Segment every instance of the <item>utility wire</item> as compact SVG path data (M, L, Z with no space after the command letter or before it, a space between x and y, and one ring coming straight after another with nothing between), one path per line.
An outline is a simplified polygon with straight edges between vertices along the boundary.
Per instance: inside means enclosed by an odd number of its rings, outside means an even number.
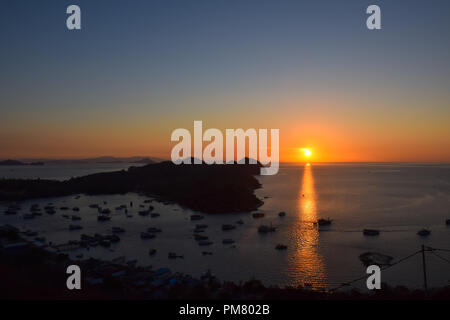
M450 249L445 249L435 248L427 247L428 249L435 250L439 251L450 252Z
M379 269L379 270L383 271L392 267L422 252L422 250L419 250L389 265ZM430 251L430 252L444 261L450 264L450 260L447 259L439 255L435 252L433 251L437 251L450 252L450 249L434 248L430 247L426 247L426 251ZM368 276L366 275L363 276L355 279L344 283L334 288L330 289L331 292L335 291L341 288L346 286L350 286L353 283L364 279Z
M422 252L422 250L419 250L397 261L396 262L382 268L379 269L382 271L383 271L392 267L414 256L417 254ZM359 281L366 278L368 276L366 275L363 276L358 278L344 283L339 286L336 287L331 289L330 291L335 291L343 287L348 286L355 282Z
M438 257L444 261L450 264L450 260L447 259L443 257L432 251L432 254L436 256L437 257Z

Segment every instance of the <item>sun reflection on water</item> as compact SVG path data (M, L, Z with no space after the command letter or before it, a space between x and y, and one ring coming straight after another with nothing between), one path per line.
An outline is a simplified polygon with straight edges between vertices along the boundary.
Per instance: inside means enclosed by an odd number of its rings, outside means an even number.
M317 196L315 190L312 166L308 163L304 167L298 205L297 218L295 221L294 234L296 249L294 254L292 270L295 274L296 281L295 285L310 285L314 288L324 288L326 281L326 274L322 256L318 253L319 237L319 233L317 229L312 223L318 220L317 213Z

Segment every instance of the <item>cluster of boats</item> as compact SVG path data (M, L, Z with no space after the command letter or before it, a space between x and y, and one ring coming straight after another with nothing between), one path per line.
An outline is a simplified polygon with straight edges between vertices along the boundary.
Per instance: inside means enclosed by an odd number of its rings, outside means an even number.
M120 241L118 234L124 233L125 229L118 227L112 227L110 235L95 234L93 237L82 233L80 240L73 240L63 246L83 247L85 248L99 246L108 247L112 244ZM194 239L201 247L213 245L213 241L206 235L204 234L208 227L206 224L196 224L192 234ZM29 213L24 214L24 219L30 219L40 215L44 212L51 215L56 213L57 209L52 203L49 203L42 208L37 204L30 205ZM141 208L137 213L141 216L150 216L153 218L160 217L159 213L154 212L154 207L150 204L153 200L148 199L138 206ZM97 210L97 221L111 221L111 210L96 204L91 204L89 207ZM154 239L162 230L155 227L150 227L140 233L140 239ZM61 206L58 210L65 211L73 210L73 214L63 214L63 217L75 221L81 220L81 217L76 213L80 212L80 208L76 207L70 208L66 206ZM319 231L326 230L334 221L329 218L320 218L312 224L319 227ZM257 229L258 233L266 234L275 232L277 228L271 225L260 225ZM7 215L14 215L21 211L20 205L12 204L3 212ZM239 220L232 224L221 224L222 231L228 231L236 229L237 225L244 224L243 220ZM124 204L115 208L116 211L123 211L127 217L133 217L128 212L129 208L133 207L133 202L130 202L129 206ZM364 236L379 236L381 231L376 229L371 229L367 228L362 231ZM45 237L39 237L37 232L28 230L24 234L29 237L35 237L35 241L45 242ZM235 246L235 240L230 238L226 238L222 240L222 245L228 245ZM189 217L191 221L203 220L205 217L200 214L193 214ZM431 230L423 229L416 232L420 236L425 237L431 234ZM84 229L81 225L73 224L69 224L69 230L74 231ZM184 256L169 251L168 258L171 259L184 258ZM265 218L265 214L260 212L252 213L252 218L257 219ZM275 246L275 250L286 250L288 246L280 243ZM152 247L149 251L149 256L154 256L158 251ZM286 212L282 211L277 214L281 218L286 217ZM202 255L213 255L212 251L202 251ZM447 226L450 226L450 218L445 221ZM106 201L102 204L107 205Z
M276 227L271 226L273 225L266 226L268 225L262 225L258 227L258 232L261 233L269 233L274 232L276 231Z
M158 233L162 232L162 230L158 228L152 227L150 227L146 230L148 231L141 232L140 236L142 240L143 239L154 239L156 237L156 233Z
M45 210L42 210L38 204L33 204L30 206L29 213L25 213L23 216L24 219L30 219L34 218L38 216L42 216L43 212L41 211L45 211L46 214L52 215L56 213L56 209L54 205L52 203L48 203L43 209ZM21 210L20 206L16 204L12 204L5 210L4 214L7 215L14 215L18 214ZM79 211L79 207L76 207L72 209L75 211ZM67 207L61 207L60 209L62 210ZM69 209L68 207L67 210Z
M376 236L380 235L381 230L373 229L363 229L363 235L368 236ZM320 226L326 226L331 224L332 220L330 219L319 219L316 223ZM431 235L431 231L427 229L422 229L417 232L417 235L424 237ZM446 219L445 223L448 227L450 224L450 219Z
M213 244L213 242L209 240L209 237L205 235L200 234L198 234L203 232L207 229L208 225L204 224L197 224L194 230L194 232L193 236L195 241L197 241L198 245L201 246L208 246Z
M213 244L213 241L210 240L208 236L199 233L203 233L208 227L208 225L204 224L197 224L195 227L193 237L195 241L197 241L198 245L201 246L209 246ZM236 228L236 226L232 224L223 224L222 226L222 230L225 231L232 230ZM222 244L227 245L234 245L235 242L236 241L230 238L227 238L222 240ZM212 252L207 251L203 251L202 254L205 255L212 255Z
M91 247L95 247L99 245L103 247L110 247L112 243L116 243L120 241L121 240L119 236L115 234L108 235L104 235L96 233L92 236L85 234L81 234L80 239L80 241L72 240L67 243L69 244L78 245L81 247L86 248Z

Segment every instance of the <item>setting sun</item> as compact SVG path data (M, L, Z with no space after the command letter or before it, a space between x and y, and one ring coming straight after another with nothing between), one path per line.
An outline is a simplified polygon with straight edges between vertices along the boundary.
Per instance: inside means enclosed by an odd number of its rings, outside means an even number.
M310 149L305 148L301 148L302 153L303 151L304 156L309 157L313 154L312 153Z

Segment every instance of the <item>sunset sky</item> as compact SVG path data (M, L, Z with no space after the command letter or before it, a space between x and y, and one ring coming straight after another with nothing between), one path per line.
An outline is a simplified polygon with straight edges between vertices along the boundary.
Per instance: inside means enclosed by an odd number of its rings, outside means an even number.
M450 1L374 1L354 0L338 1L234 0L56 1L2 0L0 4L0 159L9 158L43 157L52 158L143 155L169 158L172 145L170 134L176 128L193 129L193 120L202 120L205 128L280 128L280 161L305 161L301 148L312 150L311 161L450 161ZM68 31L65 25L66 6L77 3L82 9L82 31ZM382 9L382 30L370 31L366 28L366 7L377 3Z

